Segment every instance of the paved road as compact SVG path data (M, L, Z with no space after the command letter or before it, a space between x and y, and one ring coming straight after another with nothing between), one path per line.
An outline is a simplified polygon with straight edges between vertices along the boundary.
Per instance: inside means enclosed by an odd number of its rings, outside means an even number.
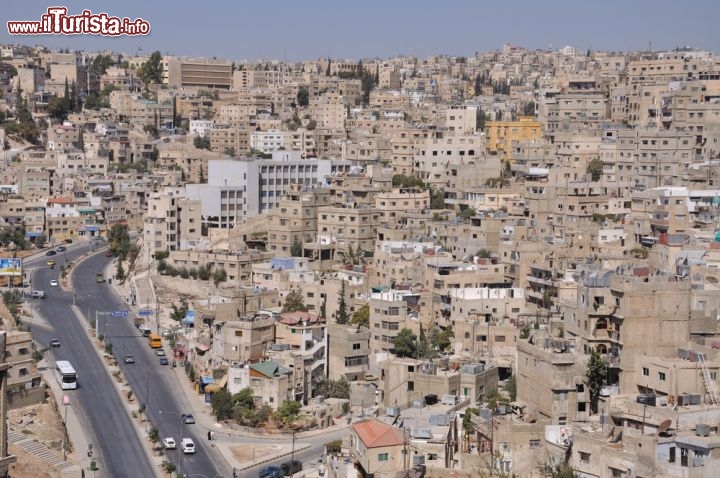
M50 280L59 278L60 266L66 259L72 261L89 250L89 243L74 245L67 253L60 253L52 257L58 263L53 270L45 265L48 257L42 256L27 262L26 268L36 268L31 275L33 289L47 291L48 299L34 299L36 309L48 322L51 328L32 326L32 332L37 342L47 344L51 338L59 338L62 347L51 350L55 360L70 360L77 368L80 388L66 391L74 407L81 407L95 436L93 440L96 458L102 473L110 477L122 477L155 476L155 471L138 436L113 383L86 332L88 325L76 317L72 311L73 294L56 287L50 287ZM79 292L76 299L79 307L84 308L89 306L87 294ZM109 261L103 254L99 254L96 264Z
M90 318L95 318L97 312L99 330L106 338L106 342L113 344L113 351L124 369L125 375L140 403L145 403L152 424L159 429L161 437L172 436L179 445L182 437L190 437L195 441L197 452L193 455L184 455L178 451L169 453L168 458L180 467L181 471L187 475L198 475L210 478L231 476L231 472L217 451L206 446L206 432L198 425L181 425L180 415L190 410L186 397L180 390L180 385L170 366L161 366L158 358L133 324L133 317L117 318L102 314L113 311L128 310L128 304L116 294L113 288L107 284L96 283L96 273L105 269L110 259L101 254L96 254L77 266L74 276L78 307ZM124 364L124 357L129 354L134 355L136 363L132 364Z

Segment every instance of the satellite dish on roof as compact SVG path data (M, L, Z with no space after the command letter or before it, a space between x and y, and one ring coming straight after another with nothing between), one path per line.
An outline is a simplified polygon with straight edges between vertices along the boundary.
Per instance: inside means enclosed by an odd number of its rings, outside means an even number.
M659 433L664 433L668 431L672 423L672 419L667 419L660 423L658 430Z

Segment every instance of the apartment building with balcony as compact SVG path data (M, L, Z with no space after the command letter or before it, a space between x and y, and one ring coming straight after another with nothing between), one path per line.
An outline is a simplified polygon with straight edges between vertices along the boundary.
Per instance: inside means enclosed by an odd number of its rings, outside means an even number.
M487 152L492 155L499 155L504 161L508 161L512 158L513 150L513 142L518 142L535 140L539 140L542 136L542 124L531 117L522 117L517 121L487 121L485 125L485 133L487 137L486 144Z
M267 249L281 256L290 256L295 242L302 245L316 242L318 230L318 207L329 204L330 191L326 189L316 189L308 188L298 185L292 185L285 196L279 201L278 206L270 211L268 215L268 232Z
M271 313L261 312L245 315L238 315L241 309L237 307L235 317L225 320L213 320L213 335L212 350L214 354L229 363L242 363L255 362L263 359L271 344L275 343L275 318ZM228 383L232 385L232 380ZM243 388L239 387L237 391Z
M370 312L369 327L371 332L370 347L374 352L387 351L393 348L393 340L403 328L411 329L417 336L420 330L419 314L420 300L420 294L412 291L391 290L386 292L371 293L370 298Z
M349 381L363 380L365 375L369 370L371 350L370 343L371 331L365 327L336 324L327 324L327 367L326 376L332 380L339 380L343 377Z
M578 367L575 341L571 338L562 338L542 329L531 332L528 339L518 339L517 352L517 400L527 405L526 413L534 414L544 421L558 425L564 425L574 421L585 421L590 415L590 399L585 382L584 371Z
M404 213L420 211L429 207L430 201L430 192L427 190L422 190L415 188L393 188L392 191L380 192L375 195L375 208L379 211L380 215L379 220L385 227L395 227Z

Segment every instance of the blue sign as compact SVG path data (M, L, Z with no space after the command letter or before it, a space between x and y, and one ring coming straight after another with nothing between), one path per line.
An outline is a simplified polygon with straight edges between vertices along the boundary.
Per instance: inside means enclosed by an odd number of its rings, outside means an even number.
M111 317L121 318L125 318L128 317L129 313L128 311L111 311L110 314Z
M142 309L138 311L138 315L142 317L148 317L153 315L154 313L154 311L150 309Z

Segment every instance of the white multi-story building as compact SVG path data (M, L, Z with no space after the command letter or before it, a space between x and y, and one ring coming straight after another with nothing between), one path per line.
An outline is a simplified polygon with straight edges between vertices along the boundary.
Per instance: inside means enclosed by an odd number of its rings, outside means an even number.
M312 159L302 160L299 152L281 151L273 153L273 160L261 160L250 158L227 160L213 160L208 162L208 184L188 184L186 188L188 198L201 200L202 206L202 221L207 227L228 228L275 207L283 196L289 192L291 185L297 184L309 187L324 185L326 177L337 171L349 170L350 162Z
M196 134L201 137L204 137L207 131L214 128L214 121L210 120L198 119L200 120L189 120L189 132L192 134Z

